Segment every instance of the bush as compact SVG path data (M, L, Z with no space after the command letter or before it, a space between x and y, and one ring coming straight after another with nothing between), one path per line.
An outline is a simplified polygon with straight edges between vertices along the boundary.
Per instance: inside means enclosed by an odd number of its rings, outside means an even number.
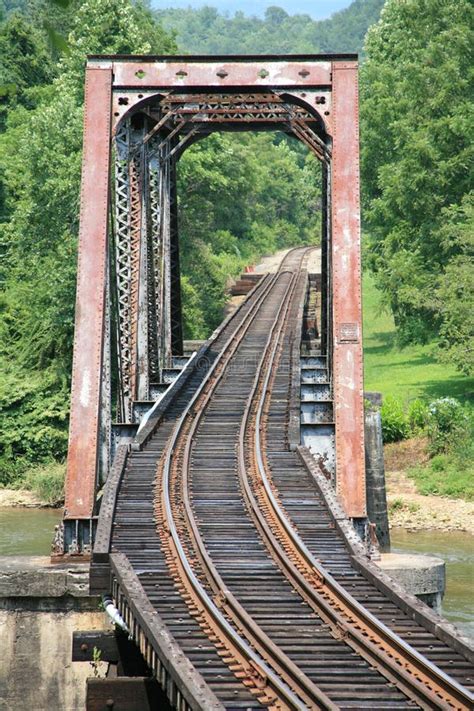
M414 399L409 405L407 415L410 430L412 435L417 435L424 432L428 423L429 413L428 407L425 402L419 399Z
M427 429L429 441L428 448L430 454L434 455L449 452L455 447L459 447L461 442L467 440L469 436L470 424L470 419L465 409L460 402L454 398L444 397L436 400L431 403L428 410L428 425Z
M405 414L401 402L392 396L387 396L384 400L381 408L382 428L382 434L384 443L396 442L404 439L408 437L410 433L410 428L407 416Z
M424 467L416 467L408 471L408 476L415 480L418 492L423 495L436 495L462 499L470 501L474 501L474 479L472 475L472 455L470 462L451 454L438 454Z
M405 506L404 500L400 498L396 498L388 504L389 513L396 512L394 511L402 510Z
M30 469L26 474L24 481L22 484L25 488L33 491L43 503L52 506L57 506L62 504L64 500L65 465L51 460L50 463Z
M453 398L442 398L432 402L428 409L428 450L432 457L425 466L418 466L408 470L408 475L415 480L418 492L424 495L437 495L463 499L470 501L474 501L474 439L471 435L473 425L472 416L469 410Z

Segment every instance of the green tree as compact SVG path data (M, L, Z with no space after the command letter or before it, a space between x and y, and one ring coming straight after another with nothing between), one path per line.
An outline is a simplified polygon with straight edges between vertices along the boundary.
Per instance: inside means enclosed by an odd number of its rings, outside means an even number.
M14 471L24 467L26 462L64 454L66 445L75 284L75 268L81 162L84 64L87 53L168 53L174 50L173 42L144 7L126 0L85 0L74 13L73 23L68 38L69 52L60 59L56 77L52 83L34 89L34 106L17 105L8 112L6 130L0 138L0 168L4 176L5 200L9 220L1 226L1 240L5 247L4 271L5 281L0 304L0 356L2 376L0 383L0 481L7 481Z
M21 14L13 14L4 22L0 26L0 54L2 61L0 68L0 85L2 89L0 103L0 131L4 130L7 111L19 103L31 109L34 105L34 93L26 91L33 87L48 83L54 78L54 68L49 50L43 34L38 30Z
M229 17L222 14L214 7L156 10L157 16L166 28L175 31L179 47L183 52L191 54L213 54L240 53L245 54L343 52L354 52L361 51L367 28L378 19L384 0L355 0L348 7L322 21L315 21L307 14L289 14L276 5L268 7L263 19L245 15L240 11Z
M449 260L445 268L438 277L435 291L436 305L440 319L440 351L441 359L455 364L458 370L467 375L474 374L474 204L474 193L470 192L462 200L460 206L453 206L444 210L438 237L446 252L454 248L455 253Z
M451 347L468 337L465 332L455 334L457 318L448 314L456 299L447 300L447 284L454 270L464 275L469 259L467 247L463 239L464 229L457 229L455 217L464 197L471 187L470 167L473 155L472 86L473 7L469 0L388 0L378 23L369 30L366 47L368 57L361 71L363 159L362 163L366 223L368 227L368 258L394 315L401 342L424 341L441 334L446 356L451 357L465 373L471 369L458 360L462 349ZM470 218L464 213L461 222L472 221L472 211Z
M183 272L187 279L183 297L185 312L185 334L190 337L204 337L221 322L226 288L230 276L236 276L245 264L251 263L263 253L270 252L302 242L316 242L319 235L319 220L320 174L318 162L311 155L302 161L300 153L290 148L288 141L277 135L265 134L235 134L216 133L187 150L179 164L180 223L181 259ZM200 312L200 319L188 319L186 313L189 308L192 313Z

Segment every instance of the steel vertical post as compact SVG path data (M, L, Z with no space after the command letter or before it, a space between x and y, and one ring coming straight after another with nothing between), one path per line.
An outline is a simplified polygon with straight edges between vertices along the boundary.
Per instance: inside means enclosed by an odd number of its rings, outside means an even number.
M180 271L179 244L178 211L177 180L175 158L172 158L170 164L170 267L171 312L170 314L171 322L171 346L173 355L182 355L183 349L182 317L181 296Z
M108 250L108 212L112 73L110 68L99 68L87 67L86 74L84 112L84 146L83 150L77 286L69 443L67 466L65 519L89 518L93 513L95 498L99 452L99 432L101 397L101 385Z
M149 400L149 277L148 218L148 204L149 200L148 187L148 158L142 146L141 172L140 179L140 199L141 203L140 216L140 234L139 257L137 268L138 272L137 325L137 400Z
M344 62L333 62L333 142L331 211L332 215L332 264L334 369L333 374L336 432L336 466L337 488L347 515L354 518L366 516L364 447L363 386L361 291L359 167L358 80L358 66L356 61Z
M170 159L167 154L168 148L165 144L161 165L161 189L160 193L161 211L161 221L160 230L162 246L162 275L161 308L162 315L161 326L161 367L170 367L172 360L171 325L171 253L170 240L171 236L170 211Z
M329 210L328 199L328 166L324 161L321 166L322 170L322 198L321 221L321 309L320 324L318 324L318 328L321 340L321 352L327 354L327 333L328 311L328 259L329 239L328 208Z

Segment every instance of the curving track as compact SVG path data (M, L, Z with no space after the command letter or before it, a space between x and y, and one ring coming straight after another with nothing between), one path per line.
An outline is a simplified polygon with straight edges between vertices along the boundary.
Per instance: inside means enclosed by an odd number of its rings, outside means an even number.
M392 602L358 572L304 458L288 446L289 403L291 399L295 329L306 290L305 248L291 250L275 275L265 277L214 339L205 359L201 358L185 387L171 403L143 448L129 455L118 493L112 535L112 565L115 597L143 653L177 708L228 709L442 708L465 709L472 707L473 666L461 653L435 636ZM169 665L165 655L176 657L176 665Z

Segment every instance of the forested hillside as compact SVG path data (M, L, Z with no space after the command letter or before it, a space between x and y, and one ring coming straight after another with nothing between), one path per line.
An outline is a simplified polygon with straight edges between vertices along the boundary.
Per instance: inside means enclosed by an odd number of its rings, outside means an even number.
M199 54L304 53L337 52L358 52L362 50L365 35L368 27L378 20L384 0L355 0L349 7L322 21L316 21L306 14L290 15L277 5L267 8L264 19L246 16L241 11L230 17L220 14L216 7L155 10L156 15L165 28L175 31L177 44L183 52Z

